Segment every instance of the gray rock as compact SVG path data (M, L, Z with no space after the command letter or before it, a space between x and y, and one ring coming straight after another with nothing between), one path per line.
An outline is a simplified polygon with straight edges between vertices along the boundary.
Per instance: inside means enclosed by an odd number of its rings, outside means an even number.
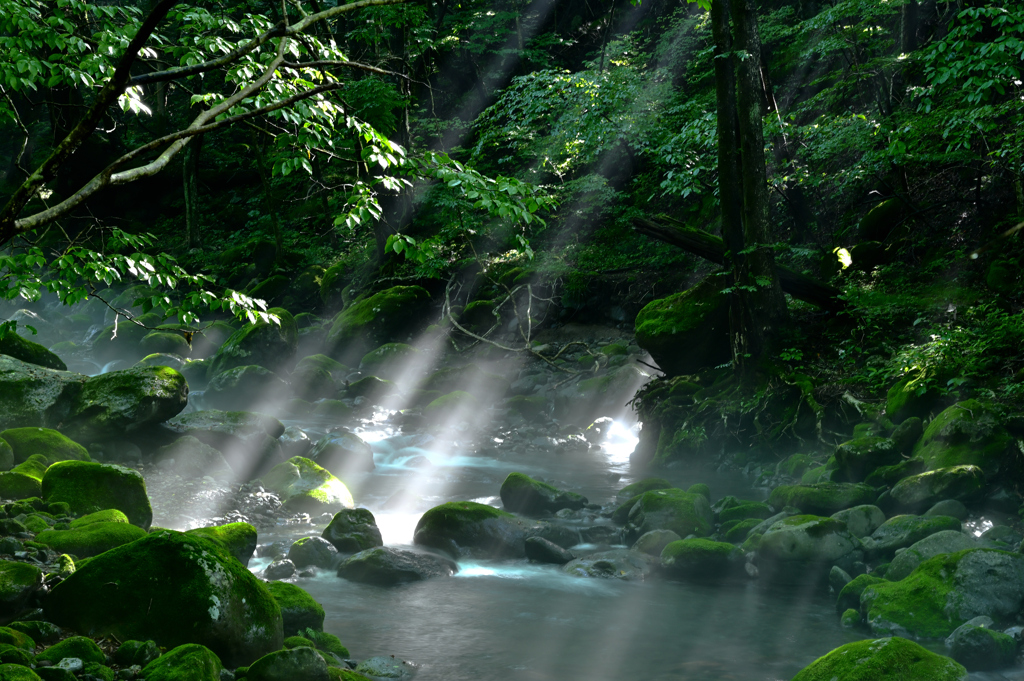
M218 479L230 478L234 476L234 472L227 463L220 451L191 436L184 436L171 444L160 448L153 453L153 461L158 464L165 463L167 469L183 477L190 478L200 478L205 475Z
M533 479L521 473L512 472L506 478L500 487L500 496L506 510L531 515L557 511L564 508L581 509L588 501L585 496L556 488L551 485Z
M313 648L305 647L300 647L287 650L282 650L271 653L257 660L251 665L246 673L245 678L250 681L329 681L329 675L327 665L323 658Z
M379 546L383 546L382 536L373 515L369 510L362 508L344 509L336 514L322 534L323 538L330 542L339 552L348 553L354 553Z
M83 659L71 657L68 658L64 658L55 666L60 669L76 674L84 669Z
M967 520L968 515L968 511L965 505L960 501L953 499L946 499L936 503L923 514L929 516L942 515L956 518L961 521Z
M253 365L246 365L232 368L219 373L212 377L203 395L203 404L211 408L229 411L242 410L269 410L268 403L275 405L282 401L288 390L288 384L279 376L265 367Z
M945 642L950 651L950 656L970 671L986 671L1011 666L1016 655L1017 644L1014 638L988 628L993 621L989 618L979 617L959 627L947 638ZM980 624L974 624L978 620L985 620Z
M235 411L204 410L180 415L167 422L168 429L181 435L190 435L221 452L238 479L249 480L261 476L283 460L278 439L284 431L284 425L275 418L261 414Z
M787 508L770 517L751 529L748 534L749 537L755 534L763 534L778 522L794 515L799 515L798 509L792 508Z
M67 419L73 402L87 379L85 375L64 371L51 370L0 354L0 430L16 427L38 426L43 427L56 427Z
M885 520L885 513L875 505L861 505L840 511L830 516L847 524L847 528L852 535L859 538L871 535Z
M924 516L900 515L889 519L875 530L870 537L863 540L864 550L869 557L880 558L893 556L897 549L908 547L928 536L946 530L961 531L961 523L954 518L946 516Z
M977 543L973 539L959 531L947 530L935 533L915 543L908 548L898 553L892 561L886 573L886 580L897 581L904 579L919 565L926 560L937 555L946 554L977 547Z
M652 530L639 537L631 548L636 551L657 557L661 556L662 551L668 544L682 539L678 534L670 530Z
M338 551L332 543L321 537L305 537L294 542L290 548L287 557L294 565L298 569L310 566L322 568L333 568L338 558Z
M282 449L283 455L288 458L295 456L306 456L312 448L314 444L305 432L296 426L287 426L279 439Z
M42 585L44 576L40 569L28 563L4 560L0 560L0 619L7 621L12 619L22 611L31 597Z
M396 659L392 656L375 656L364 660L358 664L355 670L358 673L370 676L389 679L393 678L398 679L402 678L411 674L409 667L405 662Z
M860 544L841 521L817 516L801 515L785 519L775 524L763 535L759 548L761 558L770 561L793 562L793 561L830 564L858 549Z
M455 574L458 570L457 564L451 560L435 554L396 549L389 547L377 547L357 553L344 561L338 566L338 576L349 580L383 586L388 586Z
M527 558L535 562L562 565L575 559L574 554L568 550L542 537L535 536L527 538L524 545Z
M312 449L307 457L343 480L351 473L375 470L372 449L355 434L347 431L340 431L334 433L330 433L321 438Z
M834 594L838 596L844 587L854 579L844 570L838 566L832 566L829 575L829 585L832 589Z
M650 575L659 561L652 557L639 552L621 549L597 553L570 561L562 567L563 571L573 576L597 578L611 578L629 581L643 581Z
M292 576L295 572L295 564L290 560L284 559L274 561L264 570L264 577L269 580L277 580L286 579Z

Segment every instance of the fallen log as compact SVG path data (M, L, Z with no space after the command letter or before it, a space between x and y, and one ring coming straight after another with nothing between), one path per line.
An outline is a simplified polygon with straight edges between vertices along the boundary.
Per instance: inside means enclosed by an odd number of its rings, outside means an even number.
M643 218L634 218L633 223L635 231L657 240L676 246L705 259L720 265L726 265L724 242L721 238L679 222L670 218L663 218L659 221ZM795 298L831 312L837 313L847 309L848 305L845 300L840 298L841 290L818 280L776 263L777 274L783 291Z

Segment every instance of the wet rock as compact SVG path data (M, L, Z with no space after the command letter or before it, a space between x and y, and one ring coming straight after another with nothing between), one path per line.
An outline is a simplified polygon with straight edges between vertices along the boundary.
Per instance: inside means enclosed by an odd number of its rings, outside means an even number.
M222 663L216 654L204 646L197 644L185 644L174 648L147 663L136 661L130 664L144 665L140 676L148 681L221 681Z
M322 631L325 614L322 606L317 602L302 588L286 582L275 581L268 584L267 587L281 611L283 622L283 631L290 636L305 632L307 628L317 632Z
M986 671L1012 666L1016 657L1017 641L1003 633L988 628L992 623L991 619L978 617L957 628L945 641L951 657L970 671Z
M801 670L791 681L856 681L860 679L900 679L904 681L967 681L968 674L965 668L949 658L936 654L911 641L896 636L889 638L859 641L840 646Z
M70 406L70 412L62 430L76 440L86 442L120 437L149 425L163 422L175 416L186 407L188 399L188 383L180 373L168 367L137 367L91 377L83 384Z
M287 426L279 439L283 455L289 458L296 456L306 456L312 448L314 444L305 432L296 426Z
M729 360L728 331L728 303L715 276L710 276L686 291L649 303L638 314L635 323L637 344L650 353L656 364L670 375L692 374L703 368L721 364ZM686 348L686 352L680 352L679 348Z
M626 581L643 581L650 575L657 564L657 559L639 552L622 549L610 550L575 559L563 565L562 570L568 574L581 577L620 579Z
M333 567L338 559L338 551L332 543L321 537L305 537L294 542L288 552L288 559L292 561L297 569L312 566L326 569Z
M845 523L831 518L808 515L799 515L787 518L776 523L763 535L760 544L760 555L762 564L775 563L779 573L796 573L795 564L829 565L859 549L859 542L847 529Z
M982 469L972 464L932 470L902 479L890 490L890 497L902 510L917 511L925 509L942 500L951 499L963 502L977 499L981 494L985 485L985 475Z
M156 450L152 456L152 461L158 465L164 465L166 469L186 478L201 478L206 475L222 480L234 478L234 472L228 464L220 451L191 436L184 436L167 445Z
M114 656L114 660L118 665L126 667L132 665L147 666L161 655L159 648L155 642L151 640L147 641L129 640L120 645Z
M8 429L0 433L0 437L9 445L13 453L14 464L19 464L24 462L33 455L42 455L49 464L67 460L89 461L90 457L86 448L57 431L53 429L34 427Z
M264 571L264 577L269 580L277 580L286 579L295 574L296 568L292 561L287 559L280 559L272 562Z
M678 541L682 539L678 534L670 530L652 530L639 537L630 549L650 555L660 557L664 548L670 543Z
M923 514L926 516L946 516L953 517L961 521L967 520L968 515L968 511L964 504L956 500L948 499L936 503Z
M0 621L9 621L19 614L23 610L34 593L43 585L43 574L40 569L27 563L4 560L0 560Z
M896 464L900 458L900 452L896 444L892 439L883 437L862 437L841 444L837 446L834 454L836 462L837 470L841 472L845 480L855 482L863 480L871 471L880 466Z
M39 533L34 541L48 546L58 553L71 554L79 558L85 558L97 555L111 549L137 540L148 535L144 529L124 522L94 522L81 527L65 530L48 529Z
M382 536L373 515L369 510L362 508L344 509L335 514L327 528L322 532L322 537L331 543L339 552L352 553L383 545Z
M338 576L349 580L383 586L389 586L443 576L450 576L458 571L457 565L451 560L438 555L384 547L376 547L358 553L344 560L338 568Z
M74 400L87 379L84 375L70 372L51 370L0 354L0 429L30 426L52 427L63 423L67 418Z
M289 650L283 650L271 653L253 663L246 672L245 678L249 681L291 681L299 679L306 681L329 681L328 667L323 659L314 649L307 647L299 647Z
M310 452L308 458L337 476L343 478L353 473L375 470L372 449L355 434L347 431L339 431L333 433L329 433L320 439Z
M732 544L697 538L691 538L669 543L660 554L661 565L670 576L684 579L713 580L726 579L742 573L744 553Z
M226 370L212 376L203 395L203 405L211 408L229 411L247 410L260 411L270 411L283 400L288 391L288 384L274 372L264 367L255 365L243 365Z
M807 514L830 515L839 511L855 506L873 503L878 495L873 488L865 484L853 483L822 482L806 485L781 486L774 489L767 502L778 510L789 505L795 507Z
M898 553L891 562L886 572L886 579L893 581L899 581L909 575L923 562L937 555L953 553L960 551L977 547L977 542L960 531L954 530L943 530L919 540L905 550Z
M524 543L529 527L524 521L508 513L487 505L466 501L457 501L440 505L428 510L418 521L414 534L414 543L442 550L455 557L466 554L481 557L525 557Z
M105 509L117 509L123 512L132 524L147 530L152 522L152 509L143 477L138 472L118 465L81 461L62 461L49 467L43 477L41 486L43 498L50 503L63 502L68 504L73 513L86 514Z
M67 371L67 366L59 357L41 344L25 338L17 333L7 333L0 341L0 355L5 355L27 363L58 371Z
M656 490L643 493L629 512L626 529L627 535L633 542L643 534L652 530L661 529L671 530L683 537L693 534L704 536L710 533L713 525L713 516L706 498L702 495L690 493L680 490Z
M773 515L771 507L761 502L745 501L740 502L727 508L721 509L718 514L719 522L723 523L751 519L763 520Z
M284 425L275 418L261 414L235 411L204 410L181 415L169 421L167 425L170 431L179 435L190 435L221 452L238 479L250 480L267 472L282 460L278 439L284 431Z
M862 542L866 554L871 558L893 557L897 549L906 548L932 534L946 530L961 531L961 523L954 518L943 516L923 516L901 515L889 519L875 530L869 538L865 538Z
M562 565L569 562L575 558L574 554L568 550L548 540L541 537L534 536L526 539L524 546L527 559L535 562L542 563Z
M186 643L202 643L230 665L245 664L282 645L281 612L264 585L233 557L214 543L198 537L163 530L97 556L52 589L44 605L47 618L58 625L95 634L112 634L120 639L151 639L164 646L172 647Z
M558 489L551 485L533 479L521 473L512 472L506 478L500 487L500 496L506 510L531 515L537 515L547 512L553 512L564 508L579 509L588 503L586 497L579 494Z
M353 506L353 500L350 492L344 484L327 470L311 460L303 457L293 457L287 461L276 466L260 480L265 488L279 495L285 507L289 512L302 512L318 515L325 512L335 512L340 508Z
M978 466L989 480L1003 469L1013 441L997 413L984 404L976 400L967 400L949 407L933 419L913 450L914 458L923 461L929 471L965 465Z
M364 674L369 676L388 679L395 678L402 678L411 674L409 667L405 662L396 659L392 656L375 656L364 660L357 665L355 671L360 674Z
M203 537L214 542L247 567L255 551L257 544L257 529L250 524L245 522L235 522L222 525L198 528L189 531L185 533Z
M921 419L917 417L909 417L901 422L894 430L891 435L892 440L893 440L900 455L910 454L914 446L923 433L923 425Z
M216 353L210 360L209 375L211 379L221 373L242 366L255 365L274 371L286 365L295 355L298 343L297 329L292 315L284 308L270 308L267 312L278 317L280 323L264 322L249 324L234 332L220 347Z
M886 519L883 511L875 505L861 505L835 513L830 517L845 523L848 529L853 536L860 538L868 536L878 528Z

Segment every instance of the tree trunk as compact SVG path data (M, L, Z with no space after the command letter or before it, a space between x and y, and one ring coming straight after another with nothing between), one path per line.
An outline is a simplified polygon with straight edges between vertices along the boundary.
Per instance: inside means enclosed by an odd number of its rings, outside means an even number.
M186 249L200 248L202 244L202 236L199 221L198 159L200 154L204 135L196 135L185 148L183 159L183 185L185 206L186 228Z
M277 257L281 257L283 250L283 243L280 219L273 199L270 178L270 170L267 166L267 161L265 153L265 147L266 141L263 135L260 135L260 140L254 146L256 153L257 168L261 179L265 202L265 209L271 218Z

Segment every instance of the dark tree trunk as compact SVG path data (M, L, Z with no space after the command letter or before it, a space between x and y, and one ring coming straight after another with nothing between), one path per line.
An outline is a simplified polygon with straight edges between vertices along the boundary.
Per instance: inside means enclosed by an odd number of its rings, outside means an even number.
M202 236L199 219L198 157L200 156L204 135L196 135L185 148L183 159L183 185L185 206L186 228L186 249L199 248L202 244Z

